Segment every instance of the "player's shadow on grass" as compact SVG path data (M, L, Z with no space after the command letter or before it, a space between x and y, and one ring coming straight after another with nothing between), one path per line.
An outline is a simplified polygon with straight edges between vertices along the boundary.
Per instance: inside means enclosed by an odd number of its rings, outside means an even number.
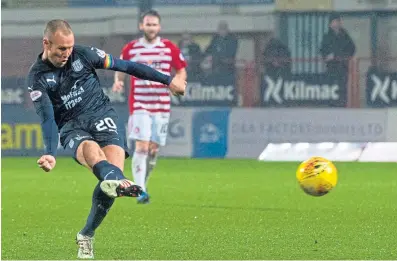
M208 205L202 204L204 205L183 204L167 204L175 207L179 207L198 208L219 209L229 210L242 210L246 211L249 210L260 211L264 211L268 212L271 211L280 212L291 211L291 209L281 208L273 208L267 207L269 208L263 207L264 208L258 207L254 207L246 206L248 207L232 206L226 206L212 205Z

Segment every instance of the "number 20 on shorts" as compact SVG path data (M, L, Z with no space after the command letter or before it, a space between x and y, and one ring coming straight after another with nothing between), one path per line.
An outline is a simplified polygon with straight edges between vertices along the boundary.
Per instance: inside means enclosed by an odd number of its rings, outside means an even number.
M117 126L113 120L112 118L108 117L101 120L99 120L99 121L95 123L96 128L98 131L111 130L117 130Z

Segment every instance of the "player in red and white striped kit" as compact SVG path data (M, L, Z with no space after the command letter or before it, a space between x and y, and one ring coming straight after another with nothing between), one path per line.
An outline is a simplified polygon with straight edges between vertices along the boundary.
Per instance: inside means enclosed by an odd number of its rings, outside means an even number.
M165 85L136 78L131 76L131 86L129 98L129 108L130 114L128 124L128 138L135 141L135 150L132 161L132 169L134 180L137 185L141 186L144 192L138 199L138 203L149 203L149 196L146 190L148 178L156 163L159 146L164 146L166 142L167 131L170 114L170 110L171 100L169 91ZM137 39L130 42L123 47L121 55L121 59L128 60L148 65L169 76L174 68L176 77L182 77L185 81L187 77L185 68L187 65L178 47L168 39L163 39L158 36L161 28L160 23L161 17L155 10L150 10L142 15L141 20L139 25L144 34L142 38ZM123 88L125 74L116 71L113 91L121 91Z

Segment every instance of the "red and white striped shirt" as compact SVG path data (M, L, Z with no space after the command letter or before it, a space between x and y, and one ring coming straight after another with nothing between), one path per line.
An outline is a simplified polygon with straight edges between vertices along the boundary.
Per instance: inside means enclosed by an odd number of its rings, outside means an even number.
M123 47L121 55L122 59L144 64L145 64L165 74L170 75L173 68L179 70L186 67L187 65L178 47L168 39L161 39L159 36L154 43L150 44L148 43L142 38L130 42ZM163 84L140 79L135 77L131 77L131 85L129 97L129 104L130 114L137 111L147 111L151 113L169 113L170 111L171 99L169 91L167 86Z

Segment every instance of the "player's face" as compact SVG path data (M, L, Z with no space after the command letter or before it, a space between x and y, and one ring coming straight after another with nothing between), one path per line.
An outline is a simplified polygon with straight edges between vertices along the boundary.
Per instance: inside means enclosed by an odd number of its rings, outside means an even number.
M151 42L152 41L155 39L160 31L161 28L159 18L155 16L145 16L142 23L140 23L140 30L142 30L147 41Z
M64 66L67 62L72 52L74 44L74 37L73 33L67 34L61 32L57 32L48 39L44 39L44 51L46 52L48 60L56 67L60 68Z

